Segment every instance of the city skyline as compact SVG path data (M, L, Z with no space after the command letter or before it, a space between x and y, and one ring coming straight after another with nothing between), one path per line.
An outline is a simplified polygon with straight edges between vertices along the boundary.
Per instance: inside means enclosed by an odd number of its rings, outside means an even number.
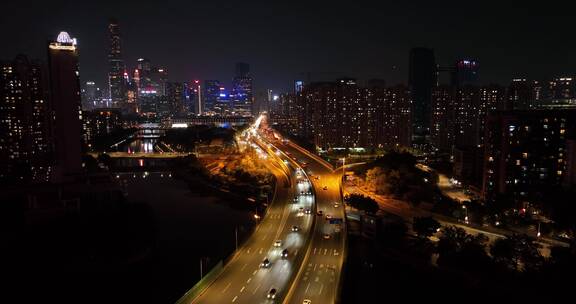
M495 16L485 15L483 8L464 14L455 7L421 7L425 10L410 10L411 14L392 15L394 12L407 11L400 5L379 9L373 5L356 4L341 8L318 4L306 6L306 10L299 10L297 5L268 4L263 6L254 4L227 4L220 7L210 4L178 5L169 1L162 6L125 3L95 3L79 8L66 1L60 1L47 6L43 3L24 9L13 3L7 9L17 12L0 21L22 29L17 33L2 27L3 38L14 41L1 51L0 56L8 59L17 53L29 54L34 59L44 59L44 54L38 51L38 44L63 30L74 34L78 39L82 54L81 73L82 81L94 81L102 88L107 81L106 57L108 53L107 25L110 18L117 18L121 29L123 44L124 61L128 67L134 66L138 58L146 57L167 67L173 81L185 82L194 79L219 79L227 88L232 81L234 62L250 62L257 91L273 90L290 91L293 80L306 78L306 73L311 71L313 80L335 79L347 76L361 79L382 78L391 84L406 83L408 79L408 52L410 48L422 46L434 49L438 65L449 65L461 58L474 58L481 62L480 82L506 84L513 78L542 79L570 75L576 65L570 58L576 45L564 36L569 35L568 18L559 16L534 15L535 11L527 8L516 11L512 20L505 10ZM548 48L554 43L562 40L562 48ZM163 45L174 45L168 54ZM28 25L34 19L35 28ZM323 35L314 35L321 30Z
M576 78L575 42L568 18L522 9L471 8L443 5L337 3L200 3L103 1L86 3L56 0L45 3L8 4L0 22L0 33L7 42L0 50L0 223L3 233L1 268L9 278L4 302L112 303L239 304L269 303L312 304L415 302L422 296L433 302L471 298L488 303L512 294L517 303L537 299L544 303L569 298L576 269Z

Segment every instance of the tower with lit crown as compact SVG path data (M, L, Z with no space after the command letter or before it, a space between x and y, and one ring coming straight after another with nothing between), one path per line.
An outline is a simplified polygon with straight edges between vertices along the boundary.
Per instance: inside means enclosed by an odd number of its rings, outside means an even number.
M78 52L76 40L71 38L66 32L61 32L55 41L49 43L48 48L49 72L50 80L51 102L53 114L52 128L55 141L55 153L56 169L54 177L59 181L67 180L72 177L82 173L81 158L81 100L80 85L78 65Z

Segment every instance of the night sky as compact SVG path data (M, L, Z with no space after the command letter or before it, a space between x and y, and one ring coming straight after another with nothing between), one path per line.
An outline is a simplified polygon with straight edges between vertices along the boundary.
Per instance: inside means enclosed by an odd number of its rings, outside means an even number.
M123 52L127 65L134 68L137 57L147 57L155 65L167 67L172 81L187 81L193 79L218 79L228 84L233 76L234 63L240 61L250 63L257 91L265 89L289 90L293 79L303 78L303 72L312 72L312 79L331 79L347 75L363 79L379 77L391 84L407 82L408 50L415 46L434 47L438 63L448 65L460 57L478 58L481 66L480 77L482 83L507 83L512 77L543 78L576 74L576 42L574 31L574 16L537 15L548 13L540 8L507 9L502 7L471 8L410 4L396 5L356 1L305 2L291 1L270 1L259 3L244 1L178 1L166 0L147 3L140 1L11 1L16 3L2 3L0 60L12 59L19 52L44 60L46 55L45 44L47 39L54 39L60 30L65 30L78 39L81 53L80 64L82 81L93 80L102 88L107 78L107 25L109 16L119 20L123 37ZM556 4L556 13L570 10Z

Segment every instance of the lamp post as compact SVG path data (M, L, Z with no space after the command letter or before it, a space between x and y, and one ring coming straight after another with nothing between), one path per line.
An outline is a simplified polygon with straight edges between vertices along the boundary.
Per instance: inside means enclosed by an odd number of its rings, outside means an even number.
M462 207L465 211L465 216L464 220L467 225L468 223L468 214L467 209L465 205L462 205Z
M235 240L236 252L238 249L238 228L239 227L235 226Z
M203 277L203 257L201 257L200 260L200 281Z
M541 222L539 220L538 224L537 237L539 238L541 236L540 225Z

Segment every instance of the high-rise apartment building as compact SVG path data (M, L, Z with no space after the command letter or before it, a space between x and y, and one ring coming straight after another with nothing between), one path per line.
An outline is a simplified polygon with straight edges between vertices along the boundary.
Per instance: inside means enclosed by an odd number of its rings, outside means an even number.
M315 145L322 149L345 148L367 148L409 146L411 142L412 128L412 117L411 113L412 101L409 89L404 86L386 88L382 85L372 85L368 87L359 86L355 79L345 78L332 82L322 82L310 83L304 86L302 92L296 95L296 104L293 116L297 118L297 134L312 141ZM291 105L291 95L285 95L280 97L285 105ZM285 112L285 108L280 110Z
M572 176L571 172L573 145L576 129L576 110L532 110L528 111L512 111L498 112L489 116L487 123L484 163L483 195L488 202L493 202L496 195L506 193L512 195L516 202L523 207L532 206L539 206L545 199L546 193L570 182Z
M433 49L421 48L415 48L410 51L409 64L409 88L412 94L413 103L412 114L413 112L414 133L413 131L414 142L418 144L425 142L429 133L430 123L431 103L432 89L437 83L436 79L437 75L435 58Z
M50 111L47 93L48 84L43 67L40 63L31 61L24 55L19 55L12 61L0 62L0 180L18 182L45 182L49 179L52 163L48 160L52 147L50 137Z

